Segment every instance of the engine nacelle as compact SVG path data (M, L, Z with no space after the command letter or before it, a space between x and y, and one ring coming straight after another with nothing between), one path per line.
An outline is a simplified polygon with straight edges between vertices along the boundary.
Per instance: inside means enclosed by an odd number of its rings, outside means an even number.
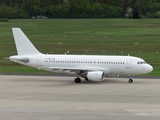
M100 71L94 71L92 72L88 72L87 75L88 80L93 81L103 81L104 79L104 72Z

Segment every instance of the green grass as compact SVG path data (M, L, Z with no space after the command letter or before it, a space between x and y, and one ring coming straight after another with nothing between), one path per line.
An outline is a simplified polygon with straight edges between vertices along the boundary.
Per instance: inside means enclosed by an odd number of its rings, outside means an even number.
M144 59L150 64L154 67L154 71L146 75L153 76L160 76L160 19L142 19L138 20L128 19L49 19L47 20L9 20L9 22L4 23L0 23L0 72L7 73L36 73L41 74L45 73L49 73L44 71L39 71L35 69L19 65L8 60L4 60L3 58L13 55L17 54L13 37L11 29L13 27L20 27L33 43L41 53L51 53L59 54L63 54L70 49L70 54L85 54L108 55L126 55L130 54L130 55L139 57ZM123 54L120 52L123 51Z

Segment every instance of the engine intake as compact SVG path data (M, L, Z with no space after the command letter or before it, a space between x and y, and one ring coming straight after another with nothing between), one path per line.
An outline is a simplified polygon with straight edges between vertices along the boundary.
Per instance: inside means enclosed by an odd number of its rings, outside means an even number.
M87 75L88 80L93 81L103 81L104 79L104 72L100 71L94 71L92 72L88 72Z

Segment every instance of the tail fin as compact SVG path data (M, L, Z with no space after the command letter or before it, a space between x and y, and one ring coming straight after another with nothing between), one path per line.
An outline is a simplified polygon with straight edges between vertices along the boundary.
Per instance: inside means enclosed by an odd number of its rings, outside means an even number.
M18 55L25 55L36 54L40 54L40 53L34 46L26 36L20 28L12 28L14 38L15 42Z

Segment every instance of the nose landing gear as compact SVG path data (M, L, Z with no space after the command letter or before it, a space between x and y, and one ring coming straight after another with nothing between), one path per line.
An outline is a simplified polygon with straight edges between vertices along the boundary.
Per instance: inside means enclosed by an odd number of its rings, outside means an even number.
M127 81L130 83L134 82L133 81L131 78L132 75L130 73L128 76L129 80Z

